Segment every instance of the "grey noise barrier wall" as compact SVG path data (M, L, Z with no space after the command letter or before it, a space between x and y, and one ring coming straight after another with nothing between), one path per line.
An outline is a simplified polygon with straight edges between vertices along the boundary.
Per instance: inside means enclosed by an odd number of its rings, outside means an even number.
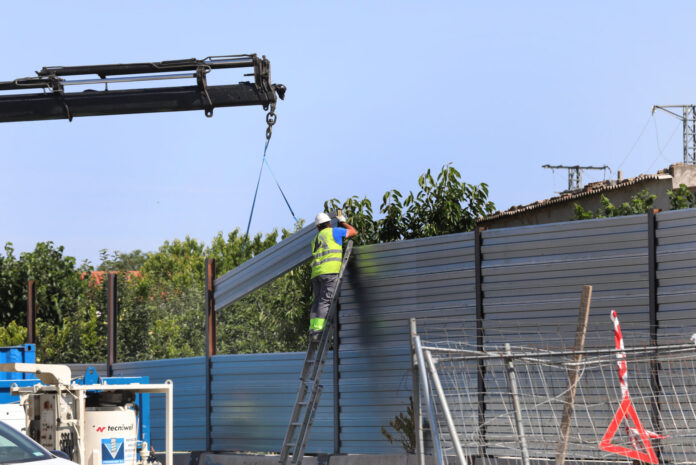
M586 283L593 286L588 337L599 337L613 345L610 309L619 313L627 347L647 344L650 332L651 249L655 255L657 341L662 344L678 333L686 338L696 331L696 209L656 213L654 224L655 243L651 245L649 214L482 231L480 241L484 343L489 346L507 342L519 345L550 341L569 347L573 342L581 289ZM409 318L417 318L418 330L428 342L452 336L476 346L476 253L474 232L356 247L342 289L339 317L339 381L340 453L402 453L400 444L390 444L380 432L396 415L406 411L412 389L409 356ZM222 355L212 356L212 450L279 451L299 383L298 378L305 353ZM196 358L116 364L115 375L149 375L154 382L172 378L175 388L175 445L177 450L200 450L205 448L204 356ZM216 307L222 307L310 257L309 244L315 231L309 226L276 246L275 251L255 257L256 263L241 266L216 280ZM307 453L333 453L333 395L325 391L310 438ZM163 421L153 397L153 443L161 449ZM486 397L488 420L502 408L493 397ZM331 389L331 366L326 366L324 388ZM634 380L642 386L650 380Z

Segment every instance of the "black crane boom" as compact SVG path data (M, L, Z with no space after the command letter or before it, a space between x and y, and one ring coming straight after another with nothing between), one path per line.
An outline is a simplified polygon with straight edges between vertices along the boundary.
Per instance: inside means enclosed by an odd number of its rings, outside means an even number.
M270 78L270 63L265 57L259 58L256 54L227 56L145 63L60 67L45 67L36 73L37 77L22 78L0 83L0 122L32 121L91 116L196 110L204 110L207 116L212 116L214 108L222 107L260 105L266 108L277 101L277 97L284 98L285 88L282 84L272 84ZM240 82L236 84L208 86L206 74L215 69L252 67L254 82ZM110 90L108 85L136 82L170 80L175 79L193 79L195 85L187 86L138 88ZM88 90L67 93L66 88L73 86L96 85L104 84L104 90ZM64 76L78 76L97 75L86 79L66 80ZM41 89L42 93L15 93L20 90Z

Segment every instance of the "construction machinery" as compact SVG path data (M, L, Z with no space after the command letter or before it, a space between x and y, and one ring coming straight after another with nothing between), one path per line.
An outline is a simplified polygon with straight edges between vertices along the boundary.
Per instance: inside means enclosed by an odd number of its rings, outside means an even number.
M214 108L223 107L258 105L273 109L278 97L283 99L286 89L284 85L271 83L270 63L265 56L259 57L255 54L242 55L210 56L203 59L189 59L152 62L79 66L54 66L44 67L33 76L0 83L0 122L7 122L67 119L71 121L74 117L196 110L203 110L208 117L212 117ZM250 68L254 71L243 76L253 77L253 81L247 81L229 85L209 85L207 77L211 71L221 69L239 69ZM190 80L192 85L170 87L162 87L160 83L173 80ZM133 83L146 83L142 88L122 88Z
M165 464L173 464L173 386L170 380L161 384L147 384L127 379L100 379L91 368L83 379L72 380L69 366L25 363L0 363L0 371L27 373L32 373L42 382L31 386L13 385L10 390L12 395L19 395L20 402L26 414L26 433L47 449L64 453L74 462L80 465L142 465L155 462L153 451L145 439L143 424L150 412L144 394L165 394Z

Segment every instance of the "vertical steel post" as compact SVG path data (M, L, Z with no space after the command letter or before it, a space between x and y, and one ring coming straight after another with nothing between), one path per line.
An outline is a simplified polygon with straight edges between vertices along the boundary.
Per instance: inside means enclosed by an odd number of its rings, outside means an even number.
M430 351L426 350L424 352L426 363L427 363L436 392L440 400L440 404L442 412L445 417L451 437L452 443L460 465L467 465L467 462L463 452L459 438L444 391L443 389Z
M476 227L474 231L475 287L476 311L476 350L483 353L484 347L484 331L483 327L484 315L482 283L482 237L483 227ZM481 439L479 453L480 457L486 456L486 438L485 415L486 411L485 396L486 391L485 382L485 377L486 371L485 360L479 359L477 363L477 382L478 418L479 432Z
M434 451L438 465L444 465L444 459L439 438L437 422L433 400L430 392L426 369L424 357L420 337L415 335L414 340L415 349L418 361L418 366L420 375L420 379L422 387L422 392L426 400L426 405L430 424L430 428ZM529 465L528 463L524 465Z
M340 362L339 353L339 328L340 306L340 302L336 302L336 310L332 329L333 333L333 421L334 429L333 433L334 449L334 455L340 455L341 443L340 434L341 430L340 421L340 390L339 385L340 379L339 366Z
M415 346L414 339L417 335L416 318L410 318L410 343L411 363L412 385L412 396L414 416L414 425L416 429L416 442L415 447L418 458L418 465L425 465L424 443L422 415L422 405L420 393L419 373L417 363L417 356L415 352Z
M214 258L206 258L205 263L205 276L206 316L205 324L206 328L205 387L205 435L206 451L210 451L212 442L211 433L211 382L212 384L211 372L212 356L216 354L216 326L215 311L214 288L214 283L216 275L216 264Z
M113 366L117 360L117 331L118 309L117 274L114 270L107 273L107 361L107 365L106 369L108 378L113 376Z
M658 309L657 296L657 289L658 283L656 274L657 264L656 248L657 244L656 233L657 223L656 216L657 210L652 210L648 212L648 244L649 300L649 316L650 346L658 346L658 324L657 313ZM659 377L660 364L656 359L656 352L650 361L651 373L651 410L652 430L660 434L662 430L660 411L660 401L661 387ZM656 443L656 452L659 459L661 451L659 443Z
M505 351L506 355L505 360L506 369L505 371L513 407L516 429L522 457L521 457L523 465L530 465L529 457L523 423L522 416L517 387L516 374L514 370L514 365L512 359L512 354L509 342L505 343Z
M28 280L27 297L27 343L32 344L36 344L36 295L36 285L35 280Z

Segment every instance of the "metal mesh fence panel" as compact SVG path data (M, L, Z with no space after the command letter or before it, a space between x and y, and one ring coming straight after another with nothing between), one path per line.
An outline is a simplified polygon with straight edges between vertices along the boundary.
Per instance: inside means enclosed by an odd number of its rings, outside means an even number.
M467 463L498 464L506 460L524 463L554 462L558 452L564 408L568 402L569 376L572 370L578 374L565 456L566 462L590 461L602 463L630 462L684 464L696 463L696 347L687 334L672 338L655 347L628 344L624 350L614 349L612 332L605 327L590 329L584 351L576 352L565 343L568 338L552 338L547 327L537 340L525 329L525 335L509 335L517 343L507 351L504 344L487 344L482 352L462 338L458 340L450 330L447 338L438 337L431 339L423 333L423 351L432 357L444 397L439 397L433 386L435 373L429 375L432 402L436 413L436 428L446 463L458 463L450 426L446 422L448 410ZM619 370L622 359L627 370L623 390ZM481 394L485 400L483 417L479 413ZM479 391L477 381L480 375L483 379L484 392Z

